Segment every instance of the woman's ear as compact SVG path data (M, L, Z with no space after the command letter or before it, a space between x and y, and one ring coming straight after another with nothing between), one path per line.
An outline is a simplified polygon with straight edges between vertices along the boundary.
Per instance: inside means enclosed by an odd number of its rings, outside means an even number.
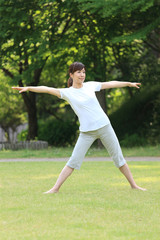
M69 74L71 78L73 78L73 74L71 73Z

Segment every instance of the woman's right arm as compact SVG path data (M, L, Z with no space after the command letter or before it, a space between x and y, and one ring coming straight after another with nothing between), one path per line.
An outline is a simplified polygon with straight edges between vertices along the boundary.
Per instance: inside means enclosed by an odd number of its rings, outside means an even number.
M32 86L29 86L25 87L13 87L11 88L19 91L19 93L20 93L28 91L39 93L47 93L53 95L54 95L60 98L61 97L60 92L60 90L58 89L44 86L40 86L36 87Z

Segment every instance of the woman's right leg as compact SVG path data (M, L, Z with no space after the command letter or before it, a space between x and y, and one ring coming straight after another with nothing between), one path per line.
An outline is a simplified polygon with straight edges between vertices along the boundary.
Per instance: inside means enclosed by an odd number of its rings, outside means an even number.
M84 133L80 133L79 137L76 144L71 157L64 168L62 170L54 186L49 191L45 192L45 194L52 193L57 193L59 190L61 186L65 181L72 173L74 169L80 169L80 167L84 158L86 153L94 141L95 141L96 137L93 132L92 134Z
M59 189L64 182L72 173L74 169L67 166L65 166L62 170L54 186L49 191L45 192L45 194L52 193L58 193Z

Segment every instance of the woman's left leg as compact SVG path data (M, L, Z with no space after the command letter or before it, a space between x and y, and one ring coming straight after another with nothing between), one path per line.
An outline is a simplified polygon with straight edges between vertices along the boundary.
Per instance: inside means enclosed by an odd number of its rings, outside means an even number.
M131 186L131 188L136 189L143 190L141 191L146 191L146 189L140 187L136 184L134 180L131 172L127 163L125 164L121 167L119 169L126 178L130 184Z
M132 188L137 189L139 189L145 191L146 189L139 187L135 182L131 172L123 156L119 142L115 133L110 123L109 125L107 125L99 131L100 136L99 136L103 144L107 150L114 162L116 167L121 171L126 178L130 184Z

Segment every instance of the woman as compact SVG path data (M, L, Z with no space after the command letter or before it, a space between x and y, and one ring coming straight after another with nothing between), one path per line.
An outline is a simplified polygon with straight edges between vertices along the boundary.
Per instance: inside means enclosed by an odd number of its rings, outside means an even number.
M68 88L58 89L44 86L36 87L28 86L30 87L13 87L13 89L19 90L20 93L27 91L30 91L38 93L47 93L56 96L69 102L69 103L78 117L80 124L80 134L74 149L72 155L66 165L61 172L55 184L49 191L44 192L48 194L53 193L57 193L65 180L70 176L74 169L80 169L80 167L87 151L94 141L98 138L100 138L103 144L109 153L113 160L116 167L118 167L124 175L130 184L131 188L140 190L145 191L146 189L139 187L135 182L133 178L129 168L124 158L117 138L107 116L102 109L96 97L95 92L104 89L126 87L132 87L139 88L140 83L123 82L114 81L106 82L88 82L84 83L86 75L85 70L85 65L79 62L75 62L69 66L69 73L70 77L68 80Z

